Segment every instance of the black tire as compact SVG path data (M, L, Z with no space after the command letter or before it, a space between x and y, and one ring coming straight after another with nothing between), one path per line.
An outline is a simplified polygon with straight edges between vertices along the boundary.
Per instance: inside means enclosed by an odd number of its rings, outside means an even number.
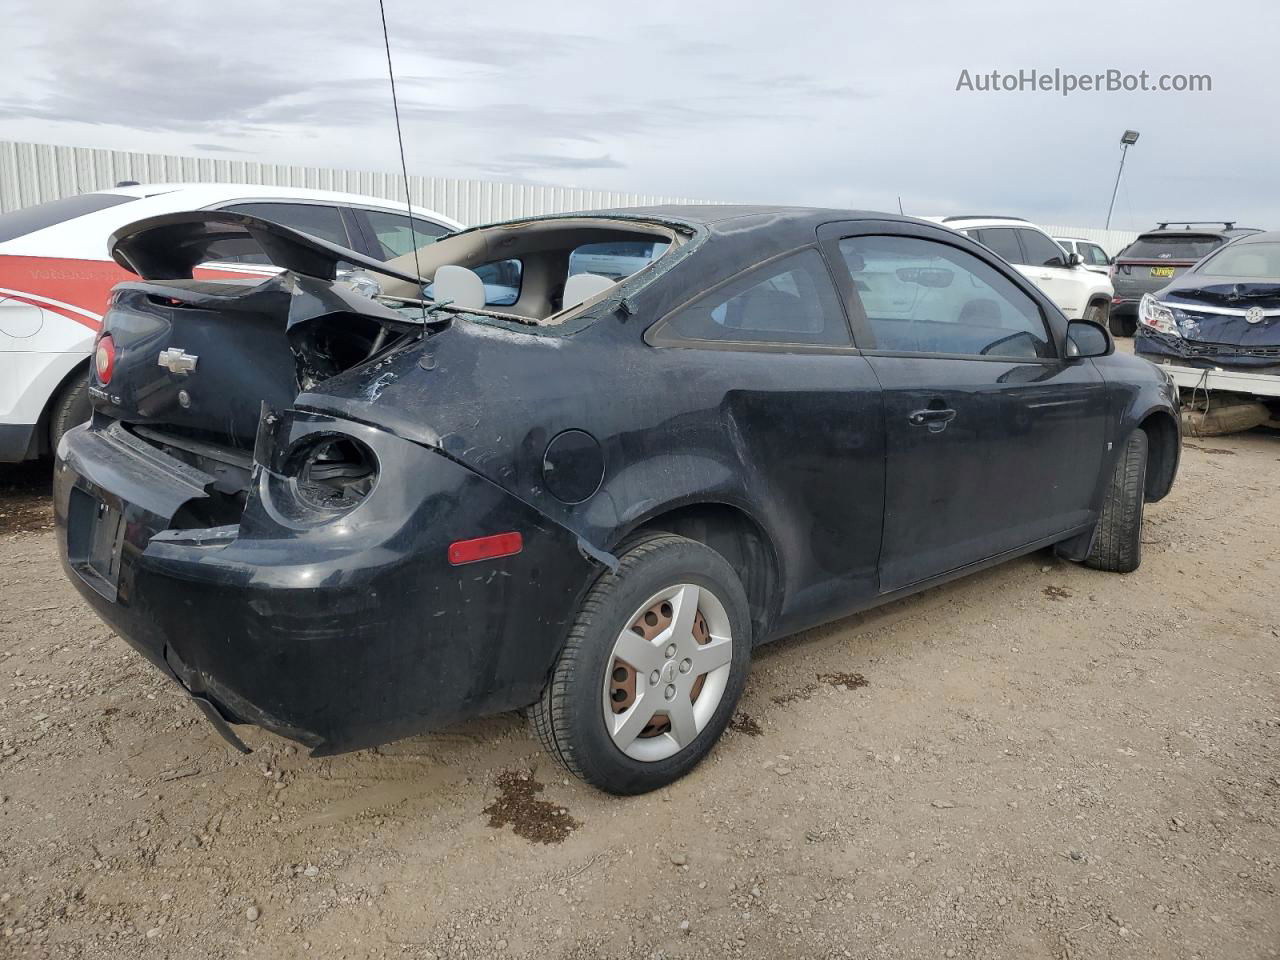
M1109 311L1107 324L1113 336L1132 337L1136 332L1137 322L1135 317L1119 315Z
M734 568L718 553L701 543L668 533L656 533L631 542L620 558L617 572L604 574L588 593L542 695L529 711L533 730L549 753L571 774L602 790L619 795L641 794L668 785L691 771L711 750L732 717L749 673L752 639L748 600ZM606 728L602 696L606 673L613 663L614 643L644 602L667 587L689 582L713 594L723 607L733 632L728 677L718 707L692 741L666 759L647 761L631 758L617 746Z
M63 435L72 428L88 420L92 411L89 397L87 392L89 375L86 370L72 376L55 398L50 409L49 426L49 437L50 453L56 453L58 445Z
M1096 569L1127 573L1137 569L1141 561L1141 531L1145 498L1145 478L1148 460L1148 437L1142 429L1134 429L1122 450L1107 488L1092 547L1083 563Z
M1105 327L1110 328L1110 303L1108 300L1100 299L1092 302L1086 307L1083 315L1083 319L1091 321Z

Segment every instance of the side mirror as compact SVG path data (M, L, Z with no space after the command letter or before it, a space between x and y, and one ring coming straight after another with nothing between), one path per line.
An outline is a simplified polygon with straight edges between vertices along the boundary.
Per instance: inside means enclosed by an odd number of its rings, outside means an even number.
M1080 319L1070 321L1067 328L1066 353L1068 359L1079 359L1106 356L1114 350L1114 343L1108 330L1102 325L1093 321Z
M1078 253L1072 252L1067 255L1066 264L1068 268L1074 268L1081 265L1084 262L1082 258Z

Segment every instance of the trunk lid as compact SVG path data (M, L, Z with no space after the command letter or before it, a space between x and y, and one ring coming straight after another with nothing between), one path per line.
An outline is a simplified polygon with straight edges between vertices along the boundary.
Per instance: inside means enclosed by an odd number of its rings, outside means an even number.
M341 262L406 280L407 276L359 254L254 217L214 210L153 217L125 228L112 238L112 256L123 266L147 278L116 285L99 340L110 338L115 354L106 380L95 362L89 390L95 409L152 442L183 451L204 470L213 461L249 469L263 405L278 411L292 406L299 392L359 364L403 337L423 331L422 319L393 310L333 280ZM275 276L197 281L190 276L213 241L248 234L286 271Z

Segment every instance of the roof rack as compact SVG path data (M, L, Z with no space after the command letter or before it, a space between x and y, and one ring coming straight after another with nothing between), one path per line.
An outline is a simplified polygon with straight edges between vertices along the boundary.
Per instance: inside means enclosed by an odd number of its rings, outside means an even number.
M1016 221L1025 223L1028 222L1025 218L1002 215L956 215L942 218L942 222L945 223L959 220L980 219L999 219Z
M1204 226L1222 224L1225 229L1229 230L1234 229L1236 221L1215 220L1213 221L1164 221L1158 222L1157 229L1166 230L1172 225L1181 225L1188 230L1193 226Z

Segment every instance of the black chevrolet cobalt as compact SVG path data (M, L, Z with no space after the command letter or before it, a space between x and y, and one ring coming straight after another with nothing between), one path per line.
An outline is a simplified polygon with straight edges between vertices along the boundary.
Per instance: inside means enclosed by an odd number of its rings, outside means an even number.
M757 645L1044 547L1101 570L1131 571L1139 564L1143 505L1167 495L1178 467L1181 441L1174 388L1152 363L1116 353L1105 328L1067 318L1034 286L985 247L939 225L888 215L794 208L685 206L549 216L460 231L386 264L249 216L219 211L169 215L133 224L113 237L113 257L141 278L116 287L94 357L91 422L68 433L57 452L55 507L67 575L107 623L187 692L229 741L237 724L254 724L326 754L365 747L483 714L523 709L548 750L576 776L615 794L639 793L673 782L709 752L733 715ZM277 272L210 280L202 263L264 253Z

